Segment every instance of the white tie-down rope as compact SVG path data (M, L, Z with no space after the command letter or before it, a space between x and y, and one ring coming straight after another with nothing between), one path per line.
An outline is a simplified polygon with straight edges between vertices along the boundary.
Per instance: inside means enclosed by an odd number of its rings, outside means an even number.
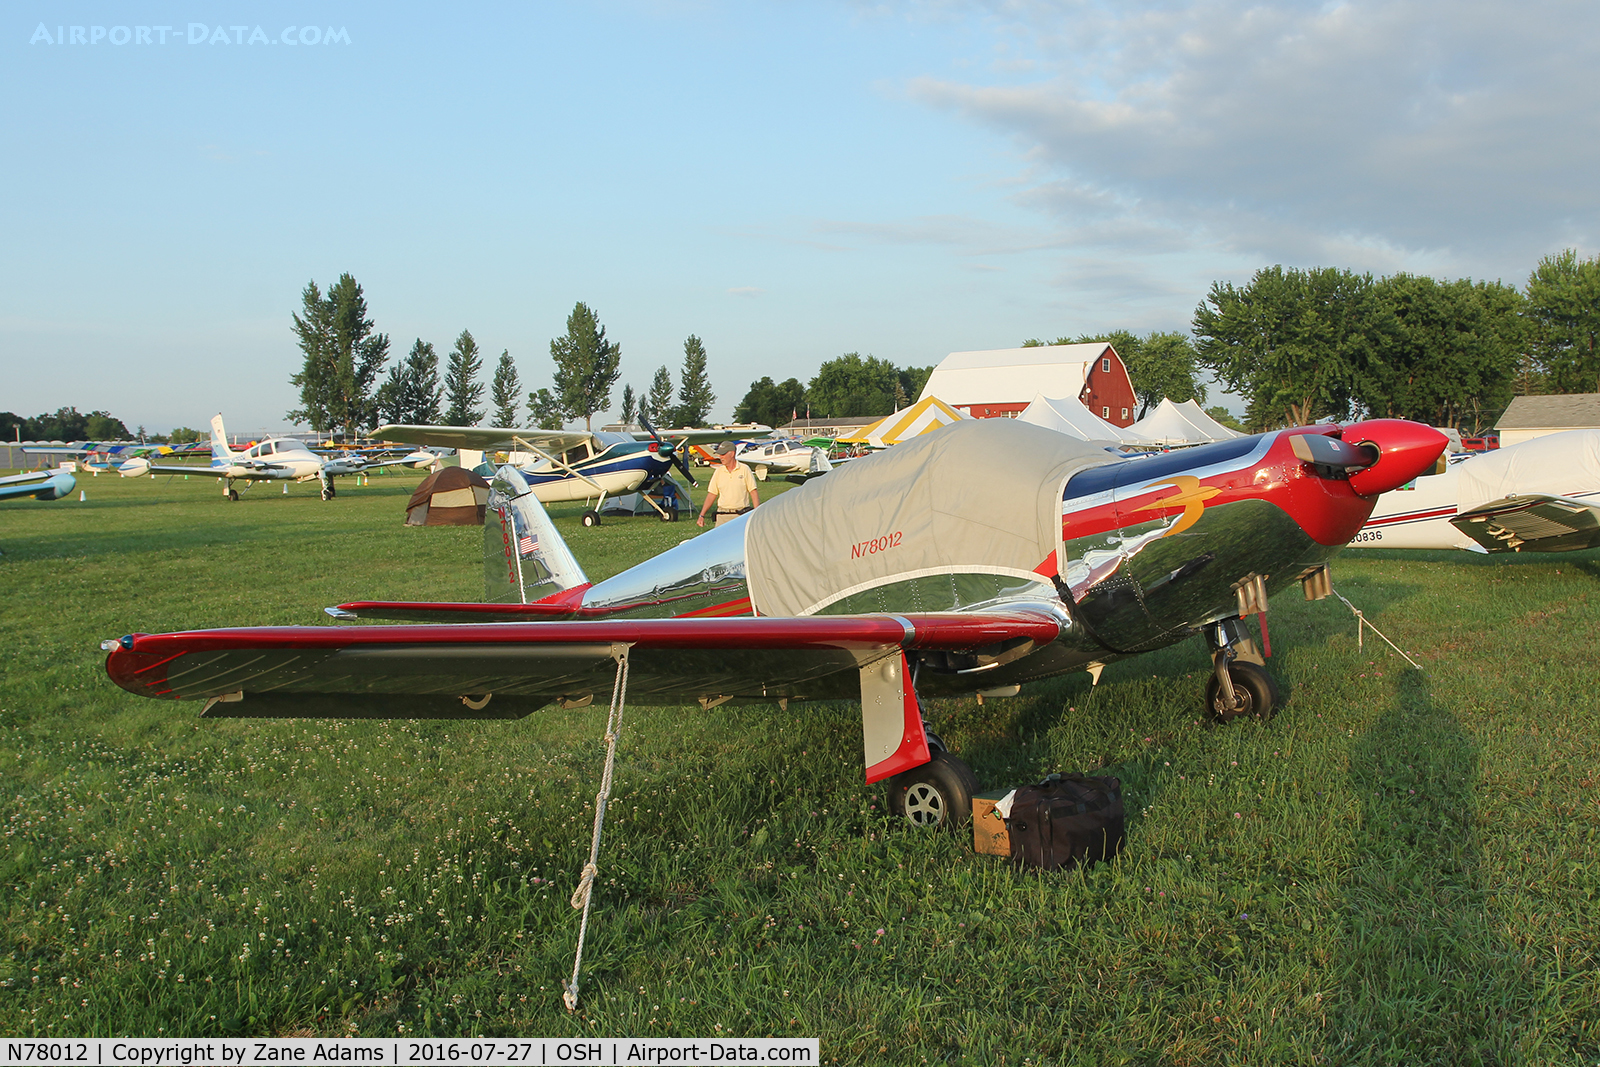
M589 916L592 886L598 871L597 862L601 843L604 820L612 783L617 742L625 699L629 660L629 645L613 646L612 654L618 664L605 735L607 751L601 785L595 800L595 813L589 860L582 869L579 882L570 899L571 906L582 911L582 915L571 979L563 992L563 1001L568 1011L574 1011L578 1005L579 976Z
M1396 645L1373 624L1366 619L1362 611L1358 609L1347 599L1336 591L1330 589L1333 594L1350 609L1358 621L1358 652L1364 648L1363 637L1363 628L1370 628L1413 667L1420 671L1424 670L1420 665Z

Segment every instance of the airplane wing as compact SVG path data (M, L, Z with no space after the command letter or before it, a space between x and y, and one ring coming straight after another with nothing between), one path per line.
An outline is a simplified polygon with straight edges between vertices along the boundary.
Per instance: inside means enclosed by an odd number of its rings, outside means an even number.
M25 473L0 478L0 500L29 497L45 500L59 499L69 493L75 486L75 480L71 472L57 468Z
M679 444L697 445L725 440L760 438L771 433L771 428L763 425L753 425L725 428L693 428L659 429L655 432L661 437ZM631 434L636 440L647 441L652 439L652 435L645 431L636 431Z
M132 635L104 642L108 677L133 694L166 699L203 701L202 717L515 719L550 704L570 709L609 699L623 649L628 657L627 699L635 703L698 703L706 710L726 702L861 697L866 780L876 781L926 761L928 753L905 653L909 650L974 651L1052 642L1061 630L1056 618L1019 608L1005 613L767 617L478 623L447 625L272 627Z
M1600 508L1578 499L1546 495L1527 494L1511 496L1462 512L1450 520L1454 526L1488 552L1519 551L1568 551L1586 549L1600 544Z
M536 429L415 425L385 425L374 431L372 437L382 440L489 452L515 449L517 440L528 442L549 453L557 453L594 438L589 431L555 431Z

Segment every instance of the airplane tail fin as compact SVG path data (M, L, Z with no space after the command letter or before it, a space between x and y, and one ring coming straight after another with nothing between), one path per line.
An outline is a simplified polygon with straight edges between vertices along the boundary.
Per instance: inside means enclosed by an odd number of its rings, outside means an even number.
M530 603L582 596L572 591L589 587L589 581L520 471L512 465L502 466L492 480L485 522L485 598L488 603Z
M227 442L222 415L218 413L211 421L211 444L212 466L223 466L230 465L234 458L234 454Z

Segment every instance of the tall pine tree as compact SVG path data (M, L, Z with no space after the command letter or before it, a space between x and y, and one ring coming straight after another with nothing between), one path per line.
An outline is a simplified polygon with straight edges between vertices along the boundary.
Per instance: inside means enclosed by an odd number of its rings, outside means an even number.
M293 315L293 328L304 357L303 368L290 379L300 391L301 406L285 414L291 421L309 424L320 433L341 429L348 437L376 422L379 414L374 392L389 351L389 337L374 331L362 288L348 272L323 294L313 279L302 293L302 314Z
M482 367L482 360L478 345L468 330L463 330L456 340L455 346L449 355L445 383L448 406L444 417L447 425L462 426L474 426L482 419L484 412L476 407L483 394L483 384L478 380Z
M391 367L388 377L378 391L377 400L383 419L389 423L412 425L429 425L440 423L441 390L438 373L438 358L433 345L418 338L403 361Z
M584 417L586 430L592 428L592 416L610 407L610 389L619 377L620 345L606 340L604 327L600 325L594 312L580 301L568 317L566 335L552 340L550 348L555 367L553 382L565 416Z
M520 384L518 372L508 350L503 350L494 374L491 391L491 398L495 409L494 413L495 425L504 428L515 428L518 424L520 405Z
M677 425L687 427L703 425L707 420L716 398L710 387L706 367L707 358L703 344L697 336L691 335L684 343L684 362L680 382L678 406L673 420Z
M637 400L632 384L624 385L621 403L621 422L625 425L633 424L636 413Z
M674 390L670 373L666 366L661 366L655 374L649 391L645 400L652 419L659 423L671 423L674 413L672 406Z

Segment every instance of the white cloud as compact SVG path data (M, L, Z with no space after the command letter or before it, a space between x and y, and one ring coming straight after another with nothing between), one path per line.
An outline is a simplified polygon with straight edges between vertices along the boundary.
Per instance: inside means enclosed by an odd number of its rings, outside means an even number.
M1051 75L1021 84L999 72L987 82L924 76L906 86L912 98L1012 136L1033 182L1013 200L1048 215L1077 240L1106 240L1118 248L1174 251L1202 245L1262 261L1325 262L1377 270L1439 269L1520 279L1538 256L1568 244L1591 245L1600 233L1600 208L1591 176L1600 162L1600 7L1573 3L1446 3L1439 0L1264 5L1248 0L1205 0L1179 6L1003 5L984 16L993 34L1029 40Z
M743 297L756 297L763 294L767 291L762 288L751 286L742 286L738 287L731 287L726 290L727 294Z

